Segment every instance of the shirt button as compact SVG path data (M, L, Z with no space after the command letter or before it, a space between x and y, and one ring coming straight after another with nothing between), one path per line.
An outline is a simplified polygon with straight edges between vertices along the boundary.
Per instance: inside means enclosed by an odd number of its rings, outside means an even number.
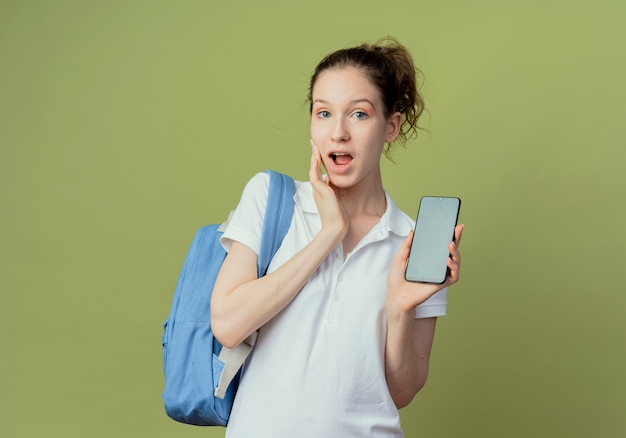
M335 294L333 298L335 302L336 301L340 301L341 297L339 294Z
M341 251L337 251L336 254L336 258L340 260L343 258Z

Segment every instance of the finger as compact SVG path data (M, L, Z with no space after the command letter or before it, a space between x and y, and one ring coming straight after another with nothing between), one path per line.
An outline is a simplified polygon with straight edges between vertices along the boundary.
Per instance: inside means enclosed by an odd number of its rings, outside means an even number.
M413 231L411 231L400 247L399 250L394 258L394 263L400 263L405 264L409 256L412 243L413 239Z
M461 241L462 236L464 228L464 224L460 224L455 227L454 234L454 242L455 242L457 247L458 247Z
M313 139L309 139L312 147L316 152L318 159L319 167L319 176L320 180L325 182L327 185L329 181L328 175L326 175L326 179L324 179L323 174L326 170L324 162L323 157L319 149Z
M455 242L451 242L448 247L450 255L449 259L450 258L453 259L456 263L460 264L460 258L461 260L460 252L458 249L458 247Z
M448 258L447 263L447 265L449 269L448 281L446 283L449 285L456 283L459 280L460 276L460 265L451 258Z
M318 162L316 157L313 151L312 152L310 159L309 175L309 179L312 183L316 178L316 167L318 167Z
M314 152L316 155L317 161L316 174L319 181L324 182L325 182L323 176L322 170L323 162L321 153L319 149L313 141L311 139L312 143Z
M450 284L456 283L459 279L460 273L460 268L461 258L460 253L454 242L451 242L449 245L450 256L447 261L447 265L449 269L449 274Z
M321 171L321 156L319 150L311 138L312 155L311 153L311 163L309 171L309 178L312 184L314 184L317 182L323 182Z

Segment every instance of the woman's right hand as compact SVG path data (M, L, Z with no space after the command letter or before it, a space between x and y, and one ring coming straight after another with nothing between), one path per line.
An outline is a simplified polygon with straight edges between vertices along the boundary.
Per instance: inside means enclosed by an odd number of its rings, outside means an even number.
M319 212L322 223L322 231L326 230L334 234L338 244L342 241L348 231L349 225L349 218L341 201L338 193L338 189L331 184L329 176L324 180L321 170L322 158L319 150L311 138L312 153L309 173L309 177L313 190L313 196Z
M347 214L332 185L324 181L320 170L321 158L319 150L314 145L311 159L310 178L313 189L313 194L322 222L322 230L305 246L277 269L259 279L257 275L257 255L251 248L240 242L234 241L223 263L213 289L211 304L211 324L216 338L225 346L233 348L284 309L298 293L331 252L341 243L347 232L349 223Z

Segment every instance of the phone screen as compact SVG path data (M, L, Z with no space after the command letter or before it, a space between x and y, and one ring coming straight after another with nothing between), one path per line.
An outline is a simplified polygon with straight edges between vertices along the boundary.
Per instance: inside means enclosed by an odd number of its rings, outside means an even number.
M421 199L417 216L414 235L406 270L405 275L406 280L417 282L436 283L440 284L445 281L447 274L447 259L449 255L448 245L454 239L454 229L457 223L461 200L455 197L442 197L426 196Z

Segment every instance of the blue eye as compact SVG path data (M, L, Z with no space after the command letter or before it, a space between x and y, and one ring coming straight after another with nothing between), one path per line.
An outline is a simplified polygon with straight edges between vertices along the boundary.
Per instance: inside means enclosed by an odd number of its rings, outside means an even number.
M329 118L330 116L330 112L325 110L322 110L317 113L320 118Z
M366 119L368 116L365 112L361 111L357 111L353 114L355 118L360 119Z

